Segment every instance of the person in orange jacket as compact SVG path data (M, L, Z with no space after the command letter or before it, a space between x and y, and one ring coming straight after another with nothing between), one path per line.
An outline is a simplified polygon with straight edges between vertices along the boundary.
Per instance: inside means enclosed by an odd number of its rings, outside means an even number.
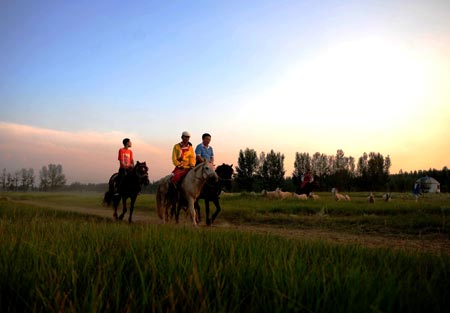
M188 131L183 131L181 137L182 141L174 145L172 153L172 162L175 167L172 173L171 181L175 184L182 178L186 175L191 168L195 167L196 159L194 150L189 140L191 136Z

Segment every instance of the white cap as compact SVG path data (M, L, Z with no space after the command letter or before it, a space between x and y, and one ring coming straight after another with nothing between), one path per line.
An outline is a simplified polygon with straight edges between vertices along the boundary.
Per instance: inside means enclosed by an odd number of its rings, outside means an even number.
M187 131L183 131L182 134L182 136L191 137L191 134Z

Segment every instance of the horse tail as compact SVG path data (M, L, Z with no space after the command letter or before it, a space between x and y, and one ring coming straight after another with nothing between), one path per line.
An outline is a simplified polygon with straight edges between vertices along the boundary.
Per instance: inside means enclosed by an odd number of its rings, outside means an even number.
M113 198L113 194L109 191L105 192L103 200L103 205L108 206L110 206L112 202Z
M156 209L158 216L162 219L164 219L164 215L165 209L167 205L167 198L168 186L170 178L170 176L165 177L159 181L156 197L156 205L157 203Z
M108 191L105 192L103 200L103 204L107 206L109 206L112 204L114 196L114 190L116 179L118 175L119 174L115 173L110 178L108 185Z

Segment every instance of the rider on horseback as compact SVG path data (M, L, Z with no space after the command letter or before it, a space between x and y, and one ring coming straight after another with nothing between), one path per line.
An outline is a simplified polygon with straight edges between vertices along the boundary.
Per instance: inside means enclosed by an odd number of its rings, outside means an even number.
M198 144L195 149L197 164L204 162L206 160L212 167L214 170L214 155L213 148L209 144L211 140L211 135L208 133L204 133L202 136L202 143Z
M124 140L123 138L123 145L124 147L119 149L118 155L118 159L120 163L120 167L118 172L117 183L117 189L116 193L117 195L120 191L123 183L124 177L126 176L133 170L134 166L133 152L128 148L131 148L132 144L132 143L129 138L125 138Z
M192 145L189 141L191 134L184 130L181 137L182 141L174 145L172 153L172 161L175 167L175 168L172 172L171 182L176 186L177 182L181 181L181 180L188 172L191 168L195 167L195 162L196 160L194 151Z

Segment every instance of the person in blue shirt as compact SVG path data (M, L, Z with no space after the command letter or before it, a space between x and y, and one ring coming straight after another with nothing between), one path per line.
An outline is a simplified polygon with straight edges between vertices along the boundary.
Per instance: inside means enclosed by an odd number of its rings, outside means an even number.
M202 143L198 144L195 149L196 159L197 164L204 162L205 160L209 162L213 167L214 165L214 155L213 148L209 145L211 140L211 135L208 133L204 133L202 136Z

